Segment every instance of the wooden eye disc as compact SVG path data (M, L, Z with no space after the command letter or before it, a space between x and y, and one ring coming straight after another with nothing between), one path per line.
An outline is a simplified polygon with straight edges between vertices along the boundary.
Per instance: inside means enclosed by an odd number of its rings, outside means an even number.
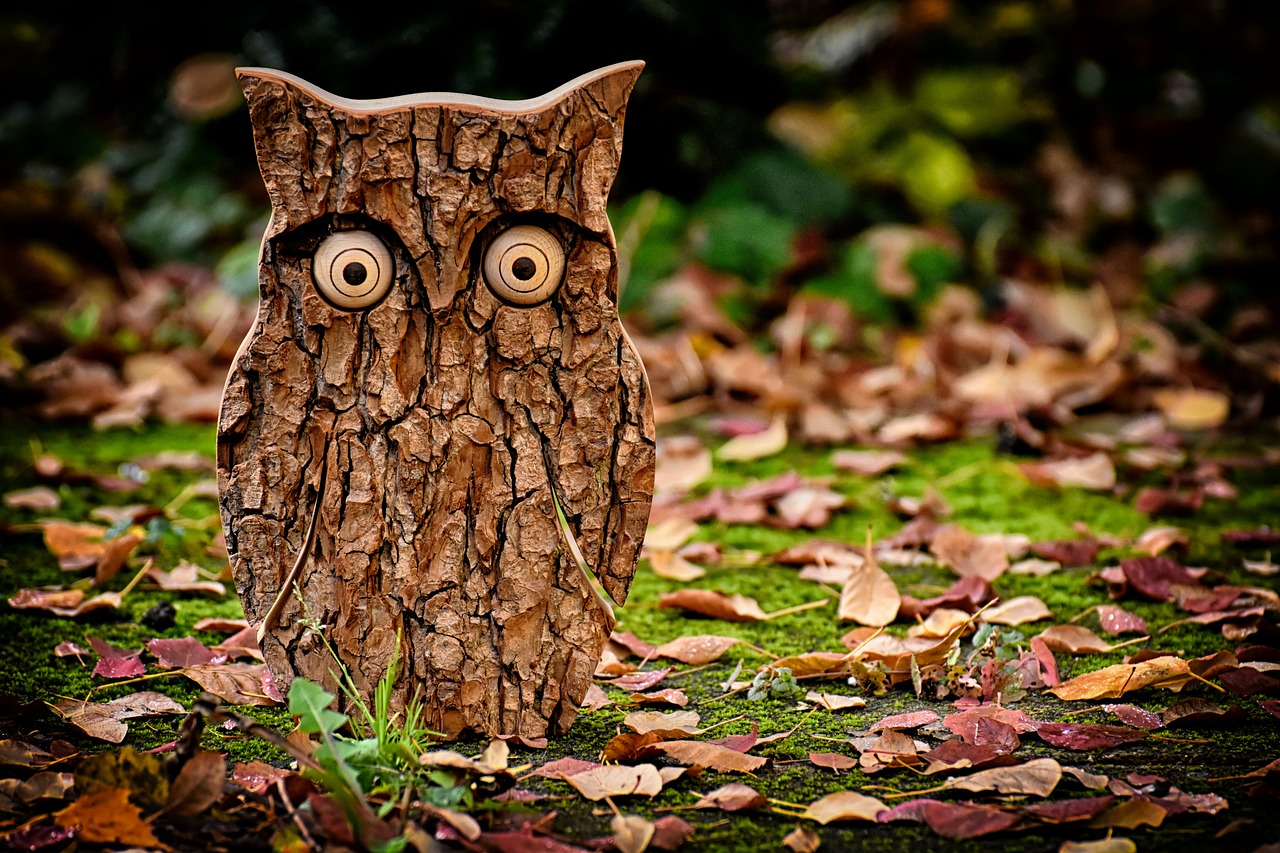
M545 229L530 225L517 225L499 234L486 249L483 266L484 278L495 295L508 302L524 306L537 304L549 298L560 285L565 270L565 257L564 248L556 237Z
M389 249L378 237L367 231L354 230L337 232L326 238L317 250L313 259L312 272L315 285L323 297L337 308L348 310L360 310L373 306L382 300L389 291L393 281L393 261Z

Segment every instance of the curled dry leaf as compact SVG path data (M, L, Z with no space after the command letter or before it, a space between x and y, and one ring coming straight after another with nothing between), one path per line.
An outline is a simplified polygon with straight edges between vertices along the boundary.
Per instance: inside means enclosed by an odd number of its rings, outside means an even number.
M167 813L181 817L191 817L201 814L221 798L227 773L225 756L217 752L206 750L199 750L190 756L182 766L172 783L165 809Z
M853 791L841 791L823 797L809 805L804 812L804 816L824 825L835 821L856 820L876 822L879 815L888 811L888 807L878 799Z
M12 509L23 509L37 511L53 511L58 509L61 502L58 493L46 486L37 486L29 488L11 491L4 494L3 501L6 507Z
M717 660L729 649L743 641L736 638L713 635L697 635L677 638L656 648L652 656L672 659L691 665L703 665Z
M821 847L821 840L815 832L803 826L797 826L782 841L783 846L794 853L814 853Z
M157 659L158 663L162 668L171 669L208 664L214 660L215 654L192 636L175 639L156 638L147 642L147 648Z
M1209 389L1167 387L1156 390L1152 396L1152 401L1174 429L1195 430L1213 429L1225 422L1230 409L1230 397L1222 392Z
M75 618L103 609L117 610L122 605L123 594L119 592L104 592L87 599L86 594L82 589L20 589L15 596L8 599L8 604L15 609L40 609L65 618Z
M1057 723L1044 722L1037 725L1037 735L1047 743L1060 748L1082 751L1111 748L1143 739L1146 733L1137 729L1101 724Z
M1083 458L1070 458L1040 462L1024 463L1021 468L1025 476L1033 482L1043 485L1055 485L1061 487L1078 487L1083 489L1104 491L1113 489L1117 481L1115 466L1110 457L1106 453L1099 452Z
M83 842L168 850L156 837L142 817L140 808L129 801L129 791L119 787L99 786L82 795L72 804L55 815L55 822L60 826L75 829L77 838Z
M853 708L861 708L866 706L866 701L859 697L810 691L806 693L805 699L831 711L847 710Z
M1107 653L1113 650L1113 646L1085 627L1071 624L1050 626L1037 636L1048 648L1073 654L1096 654Z
M102 539L107 529L98 525L78 524L60 520L50 520L41 524L45 546L58 561L61 568L67 571L75 571L95 566L107 547Z
M602 766L570 775L560 776L586 798L595 801L609 797L639 795L652 797L660 792L663 786L662 778L656 767L650 763L631 766L619 765Z
M186 710L180 703L154 691L142 691L105 703L95 703L65 698L51 708L69 723L94 738L112 743L121 743L129 731L125 720L142 717L185 714Z
M216 597L223 597L226 593L226 586L218 581L201 579L199 566L184 560L171 571L167 573L156 567L149 569L146 575L156 588L171 591L197 592Z
M738 594L727 595L718 591L698 589L683 589L661 595L658 607L666 609L675 608L726 621L745 622L761 621L768 616L755 599Z
M1158 687L1178 691L1194 678L1187 662L1173 656L1165 655L1133 664L1117 664L1073 678L1048 691L1060 699L1069 701L1086 699L1117 698L1126 693L1147 687Z
M829 752L817 753L811 752L808 756L810 762L816 766L833 770L837 774L842 770L849 770L859 766L858 760L838 753Z
M1113 636L1125 633L1149 634L1149 631L1146 620L1115 605L1100 605L1097 610L1101 626L1103 631Z
M863 564L852 569L842 590L839 603L838 618L843 621L853 621L865 626L880 627L892 623L897 616L901 603L901 596L891 577L877 564L871 546L871 534L868 528Z
M701 730L697 728L700 717L696 711L676 711L668 713L653 711L638 711L626 715L623 719L623 724L631 728L638 734L646 734L652 732L660 733L664 737L677 737L700 734Z
M217 696L232 704L256 706L270 706L280 704L284 701L278 689L270 679L270 674L265 665L257 664L230 663L226 664L209 664L187 667L181 670L182 674L199 684L204 690Z

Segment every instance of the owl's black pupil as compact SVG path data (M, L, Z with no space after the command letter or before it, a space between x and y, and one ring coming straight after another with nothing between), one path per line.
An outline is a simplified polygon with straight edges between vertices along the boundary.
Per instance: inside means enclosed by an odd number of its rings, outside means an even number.
M512 265L512 272L520 281L526 281L532 278L536 272L537 266L534 260L526 256L523 256L516 259Z
M343 279L348 285L357 286L365 282L368 274L367 270L363 264L356 262L352 262L345 265L342 272Z

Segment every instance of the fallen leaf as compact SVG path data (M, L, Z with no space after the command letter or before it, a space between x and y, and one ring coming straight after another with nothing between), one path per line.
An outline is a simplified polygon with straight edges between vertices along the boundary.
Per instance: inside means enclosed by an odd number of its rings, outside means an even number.
M816 530L826 526L831 519L832 511L845 505L845 497L829 489L810 486L801 486L788 492L773 502L773 508L777 516L771 520L774 526L789 530L800 529Z
M768 617L755 599L738 594L727 595L718 591L697 589L683 589L661 595L658 606L665 609L678 608L702 615L727 621L744 622L760 621Z
M1142 729L1158 729L1164 727L1165 723L1159 714L1128 704L1103 704L1103 709L1118 716L1121 721L1127 725Z
M879 816L888 811L888 807L878 799L853 791L840 791L823 797L812 803L805 809L804 816L824 825L837 821L852 820L877 821Z
M29 488L12 491L5 493L3 500L5 506L10 509L23 509L37 511L53 511L59 509L61 501L58 493L46 486L37 486Z
M612 686L630 692L635 692L647 690L664 680L671 671L670 667L646 672L634 672L616 678L608 683Z
M663 784L661 776L653 764L640 764L632 766L616 765L602 766L570 775L564 774L560 776L586 798L595 801L610 797L635 795L654 796L662 790Z
M159 666L166 669L173 669L212 663L215 654L192 636L176 639L153 639L147 642L147 648L158 660Z
M186 709L173 699L153 691L142 691L104 703L95 703L66 698L52 707L57 714L92 737L112 743L121 743L129 730L124 720L141 717L188 713Z
M810 762L816 766L834 770L837 774L842 770L849 770L859 766L858 760L838 753L827 752L821 753L810 752L808 756Z
M711 635L683 636L657 647L653 653L654 657L673 659L691 665L703 665L717 660L730 648L742 642L739 638Z
M975 792L994 791L1000 793L1046 797L1053 792L1062 776L1062 766L1051 757L1032 760L1020 765L983 770L964 777L949 779L945 784L947 788Z
M55 815L56 825L75 829L78 840L91 843L122 844L127 846L166 850L171 849L159 841L141 816L141 810L129 801L129 791L118 787L100 786L80 796L75 802Z
M1045 485L1055 485L1061 487L1077 487L1090 490L1108 491L1114 488L1117 480L1114 464L1107 454L1099 452L1083 458L1069 458L1039 462L1025 463L1020 467L1023 472L1032 482Z
M981 539L969 531L955 525L947 525L938 531L929 546L929 550L941 563L963 577L977 577L989 582L999 577L1009 566L1009 560L1004 545L998 541Z
M1036 734L1047 743L1060 748L1084 751L1109 748L1141 740L1146 736L1142 730L1102 724L1057 723L1045 722L1037 725Z
M622 723L640 734L655 732L660 733L664 737L676 737L700 734L701 730L697 728L700 717L696 711L676 711L668 713L653 711L638 711L625 715Z
M852 708L861 708L866 706L866 701L859 697L848 696L836 694L820 693L813 691L806 692L805 699L829 710L834 711L846 710Z
M41 590L31 589L20 589L15 596L8 599L9 605L17 609L40 609L65 618L74 618L103 609L117 610L121 606L123 598L122 592L104 592L86 599L86 593L81 589L68 589L54 588Z
M273 766L257 759L246 762L238 762L234 765L230 780L253 793L262 794L280 779L289 775L291 771Z
M648 553L649 565L654 574L663 578L685 582L691 581L704 577L707 573L705 569L692 563L676 552L655 550Z
M649 845L655 833L655 828L653 823L637 815L625 815L617 814L611 819L612 845L621 853L642 853Z
M165 807L167 813L181 817L193 817L204 812L221 798L227 773L225 757L220 753L208 750L199 750L190 756L181 768L171 784L168 800Z
M1102 796L1026 805L1021 808L1022 813L1032 817L1041 822L1055 825L1093 819L1108 808L1115 800L1114 796Z
M939 717L936 712L929 710L910 712L886 717L873 724L869 731L873 732L888 729L905 730L912 729L938 721Z
M1216 428L1224 423L1230 410L1230 397L1219 391L1186 387L1157 389L1152 395L1152 401L1173 428L1196 431Z
M61 568L66 571L74 571L88 568L95 565L106 549L102 539L107 529L96 525L72 523L60 520L42 522L41 526L46 547L58 561Z
M655 833L650 843L651 847L672 851L679 849L688 839L695 829L690 823L677 816L669 815L654 821Z
M897 616L901 603L901 596L891 577L876 562L871 546L871 534L869 528L862 566L853 568L842 590L839 603L838 618L842 621L853 621L865 626L880 627L892 623Z
M831 454L831 465L839 470L851 472L866 477L877 477L894 468L902 466L908 462L906 455L898 451L869 451L837 450Z
M736 436L730 439L716 451L716 457L722 461L751 461L775 455L786 448L788 440L788 433L785 416L777 415L772 420L767 428L759 432Z
M199 684L202 688L232 704L256 706L268 706L280 704L284 701L278 690L269 679L270 673L263 664L230 663L226 664L209 664L187 667L181 670L182 674Z
M731 783L702 796L692 808L716 808L728 812L735 812L767 807L769 800L749 786L738 783Z
M642 693L632 693L629 699L633 704L654 704L673 705L679 707L685 707L689 702L689 698L682 690L670 688Z
M187 561L181 561L173 570L167 573L154 566L145 575L155 584L155 588L171 591L198 592L220 598L226 594L226 586L218 581L200 579L200 567Z
M1085 627L1071 624L1050 626L1037 636L1048 648L1073 654L1099 654L1113 651L1113 646Z
M94 677L113 678L128 678L145 674L145 667L140 659L141 651L133 651L120 648L96 637L89 637L89 642L94 651L100 655L92 674Z
M1149 634L1149 630L1145 620L1115 605L1099 605L1097 611L1101 626L1103 631L1113 636L1125 633Z
M1172 656L1166 655L1133 664L1117 664L1073 678L1048 691L1062 700L1070 701L1083 699L1118 698L1126 693L1147 687L1159 687L1177 691L1194 679L1187 662Z
M1066 841L1060 846L1058 853L1136 853L1137 848L1132 840L1117 836L1102 839L1082 842Z
M818 835L806 827L796 826L788 835L783 838L782 845L794 853L814 853L821 847L821 841Z
M142 537L134 534L125 534L105 542L103 551L96 562L95 567L94 585L99 587L105 584L119 572L124 566L128 557L142 541Z
M768 763L766 758L748 755L727 747L712 743L686 740L674 740L661 743L655 749L682 765L702 767L718 772L742 772L751 773Z
M1096 828L1135 828L1141 826L1157 827L1161 825L1168 813L1166 809L1146 799L1135 797L1116 804L1090 822L1089 826Z
M985 622L1009 626L1015 626L1052 618L1052 613L1040 598L1029 596L1020 596L998 603L984 611L981 618Z
M1009 829L1021 819L1018 814L989 806L958 803L949 803L925 798L909 801L879 815L877 821L884 823L900 820L910 820L926 824L935 832L947 838L962 839L974 838Z

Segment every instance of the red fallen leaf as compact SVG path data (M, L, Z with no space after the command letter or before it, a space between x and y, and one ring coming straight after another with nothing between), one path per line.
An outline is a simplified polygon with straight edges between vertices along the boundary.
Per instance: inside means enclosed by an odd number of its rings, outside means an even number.
M40 589L21 589L12 597L8 599L8 604L15 609L40 609L65 618L74 618L103 609L119 609L123 597L120 592L105 592L88 599L82 589Z
M264 660L256 635L256 630L247 626L216 645L212 649L214 653L225 655L230 659L251 658L260 661Z
M270 679L270 673L265 665L251 665L238 663L212 664L185 667L180 672L198 684L205 690L232 704L258 706L269 706L283 703L283 697Z
M1009 567L1008 554L1002 542L980 538L969 531L955 525L947 525L935 534L929 547L932 554L945 566L950 568L962 577L976 576L989 582L1003 574Z
M921 756L928 762L923 774L932 775L941 772L962 769L981 769L1018 764L1020 760L1004 749L989 745L976 746L956 737L943 743Z
M1012 828L1020 819L1018 814L989 806L951 803L926 798L909 801L879 814L876 819L882 823L904 820L925 823L935 832L947 838L968 839L1003 831Z
M872 732L888 729L907 730L916 728L939 720L938 714L930 710L911 712L885 717L869 727Z
M1222 684L1237 695L1248 696L1258 693L1275 696L1280 696L1280 671L1274 670L1262 671L1249 666L1242 666L1237 668L1219 673L1217 677Z
M679 707L684 707L690 702L687 696L682 690L670 688L647 693L633 693L628 699L635 704L654 704L673 705Z
M1114 605L1099 605L1097 611L1102 629L1106 633L1113 636L1125 633L1149 634L1146 620Z
M877 451L838 450L832 453L830 461L836 469L853 473L870 478L878 477L889 470L906 464L908 460L905 454L895 450Z
M94 677L113 678L135 677L145 673L145 667L140 659L141 650L133 651L120 648L98 638L89 637L88 640L93 650L101 656L92 673Z
M1275 717L1280 718L1280 700L1263 700L1259 702L1259 706L1268 713Z
M1180 701L1162 710L1160 716L1165 726L1187 726L1237 724L1246 720L1246 714L1239 704L1224 709L1207 700L1196 697L1192 697Z
M1061 682L1055 656L1041 637L1033 637L1029 642L1029 646L1039 665L1042 679L1047 687L1057 687Z
M1059 824L1092 819L1110 807L1116 798L1109 795L1053 802L1039 803L1024 806L1020 809L1023 814L1045 823Z
M1148 598L1158 601L1169 601L1172 596L1171 588L1173 584L1197 584L1204 574L1205 569L1187 569L1170 558L1161 556L1124 559L1120 561L1119 565L1128 584L1138 592Z
M635 655L643 659L648 659L654 656L657 647L642 640L631 632L623 632L613 631L610 636L610 640L622 646Z
M759 742L758 733L758 724L753 722L751 731L744 735L734 735L707 740L707 742L739 752L748 752Z
M88 650L81 648L72 641L64 641L56 646L53 653L58 657L66 657L74 655L78 658L81 656L89 654Z
M1243 548L1280 548L1280 529L1274 529L1264 526L1253 530L1235 530L1223 531L1220 535L1220 540L1224 543L1230 544Z
M596 683L592 682L589 686L582 704L582 710L589 711L596 711L614 704L605 691Z
M899 611L899 616L909 618L926 617L935 610L942 607L960 609L970 613L975 612L992 597L990 582L979 577L969 576L960 579L941 595L922 601L904 594Z
M290 775L290 771L276 767L256 759L247 763L237 762L234 766L231 776L231 780L252 793L263 794L278 780Z
M677 816L668 815L653 822L654 833L649 846L658 849L672 851L679 849L692 834L694 830L693 825Z
M147 649L158 658L158 663L162 668L169 669L181 668L212 663L215 654L192 636L178 639L153 639L147 642Z
M1186 492L1180 492L1152 487L1143 487L1138 493L1135 499L1135 509L1147 515L1168 515L1193 513L1202 507L1205 493L1199 488Z
M1030 545L1032 552L1045 559L1056 561L1064 566L1083 566L1092 565L1103 544L1095 539L1075 539L1037 542Z
M857 767L859 763L856 759L837 753L828 752L820 753L809 752L808 758L816 766L830 769L838 773L842 770L849 770Z
M1123 744L1135 742L1145 737L1145 731L1102 724L1068 724L1044 722L1037 725L1036 733L1042 740L1056 747L1082 751L1112 748Z
M621 676L608 682L611 686L630 692L635 692L647 690L659 683L672 671L670 667L648 672L636 672Z
M1104 704L1103 709L1116 715L1127 725L1142 729L1152 730L1162 728L1165 724L1159 714L1128 704Z
M598 762L588 761L572 757L565 757L543 765L531 773L531 775L554 779L560 779L564 776L570 776L600 767Z
M721 787L701 797L698 802L694 804L693 808L716 808L728 812L734 812L762 808L768 805L769 800L749 786L738 783L733 783Z

